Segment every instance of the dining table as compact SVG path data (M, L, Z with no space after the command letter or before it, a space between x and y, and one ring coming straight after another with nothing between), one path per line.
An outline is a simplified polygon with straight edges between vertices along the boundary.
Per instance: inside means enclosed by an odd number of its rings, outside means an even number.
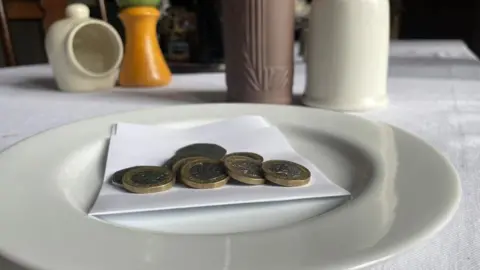
M450 160L458 172L463 192L459 208L450 222L432 237L404 252L368 268L376 270L385 269L392 270L423 269L459 270L480 269L480 62L462 41L452 40L391 41L388 84L389 106L365 112L354 112L350 113L373 120L385 122L417 135L435 147ZM52 71L48 64L42 64L0 69L0 150L10 147L26 138L43 131L76 121L109 114L157 107L204 103L212 104L225 102L227 88L224 72L200 72L174 75L170 85L162 88L116 88L93 92L72 93L57 91ZM303 106L300 101L305 86L306 66L302 58L296 54L293 92L295 97L292 106ZM0 257L0 270L26 270L7 258ZM50 260L56 260L53 254Z

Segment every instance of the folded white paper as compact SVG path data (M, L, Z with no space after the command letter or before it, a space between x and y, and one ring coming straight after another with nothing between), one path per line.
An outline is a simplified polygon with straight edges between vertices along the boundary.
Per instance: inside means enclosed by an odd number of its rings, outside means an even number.
M173 123L169 125L162 125L162 127L151 125L146 125L127 123L120 123L116 124L112 135L130 137L149 137L178 135L181 130L197 135L206 136L212 135L212 132L227 131L230 133L242 132L246 130L250 131L256 129L271 126L271 124L264 118L260 116L248 115L225 120L210 121L208 124L199 124L191 126L183 123Z
M349 195L347 191L332 182L310 162L296 153L279 129L270 125L263 117L253 116L246 116L189 128L171 128L121 123L116 126L115 134L111 137L108 153L104 181L98 197L91 210L90 215L104 216L108 215L174 209L211 206L292 200L308 198L333 197ZM311 171L312 175L310 183L304 187L288 188L271 185L249 186L230 184L219 189L199 190L187 188L179 183L169 191L151 194L135 194L126 192L112 185L109 180L116 171L133 166L144 165L158 165L162 164L174 155L176 150L192 143L214 143L220 145L230 152L252 151L262 155L266 160L273 159L281 159L293 161L303 165Z

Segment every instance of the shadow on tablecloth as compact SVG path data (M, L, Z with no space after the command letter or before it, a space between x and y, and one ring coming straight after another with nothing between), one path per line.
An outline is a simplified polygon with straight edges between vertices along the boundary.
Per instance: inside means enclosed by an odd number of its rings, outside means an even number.
M27 270L27 268L24 268L16 264L15 264L9 260L5 259L4 257L0 256L0 269L5 270Z
M147 100L170 101L199 102L202 103L221 103L226 102L226 91L204 90L197 90L193 91L176 89L166 89L146 90L144 89L136 91L137 90L126 90L116 89L112 94L117 98L127 98L130 100L137 100L140 102ZM293 95L293 105L302 105L301 100L301 95Z
M31 90L56 91L59 91L56 89L58 89L55 81L53 77L32 77L20 82L15 83L15 88Z
M100 100L105 99L109 99L118 101L139 102L143 103L147 102L150 103L156 100L160 102L171 101L185 103L219 103L226 102L226 92L224 87L215 87L207 89L190 89L175 87L175 85L164 87L140 88L124 88L118 87L111 89L97 91L75 92L63 92L58 90L56 83L53 77L44 76L42 77L32 77L12 84L16 91L21 91L48 92L44 94L55 92L70 95L77 95L82 96L85 94L89 97ZM301 105L301 97L298 95L294 95L294 105Z

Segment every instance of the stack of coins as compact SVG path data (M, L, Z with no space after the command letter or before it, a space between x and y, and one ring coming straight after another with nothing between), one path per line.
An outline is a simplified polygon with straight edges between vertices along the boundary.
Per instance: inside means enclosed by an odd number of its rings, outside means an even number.
M216 144L200 143L186 146L180 149L163 166L136 166L118 171L112 177L112 184L133 193L145 194L166 191L173 187L176 182L180 182L189 188L202 189L211 189L223 187L232 179L247 185L261 185L267 182L286 187L297 187L306 185L310 182L311 172L302 165L287 160L273 160L265 161L261 155L251 152L237 152L226 155L226 149Z
M230 177L244 184L251 185L260 185L265 183L264 174L262 170L262 163L263 159L260 155L252 153L234 153L229 155L223 159L224 164Z
M121 187L130 192L143 194L160 192L168 190L175 184L175 178L173 173L167 166L136 166L130 168L124 169L117 172L113 175L112 182L115 186Z
M176 176L177 180L181 182L188 187L199 189L209 189L223 187L228 181L228 176L225 172L224 166L220 161L225 155L227 153L226 149L216 144L202 143L197 143L186 146L176 151L175 155L170 159L171 161L166 163L171 165Z
M196 159L185 164L181 169L180 176L183 183L187 186L192 188L201 189L209 189L218 188L223 186L228 183L229 177L222 162L218 160L214 160L205 158L199 158L201 159Z

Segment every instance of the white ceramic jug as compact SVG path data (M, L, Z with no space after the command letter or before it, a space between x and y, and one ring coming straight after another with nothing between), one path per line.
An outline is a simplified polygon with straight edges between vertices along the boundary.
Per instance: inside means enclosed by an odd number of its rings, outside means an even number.
M46 36L45 43L46 50L49 62L52 68L57 85L60 90L74 92L107 89L114 87L118 76L118 72L123 56L123 44L121 38L115 29L109 24L103 21L90 18L90 12L88 7L83 4L70 4L66 10L66 18L56 22L49 28Z
M304 105L342 111L363 111L383 106L388 103L387 88L389 41L389 0L314 0L311 7L307 40L307 84L303 100Z

